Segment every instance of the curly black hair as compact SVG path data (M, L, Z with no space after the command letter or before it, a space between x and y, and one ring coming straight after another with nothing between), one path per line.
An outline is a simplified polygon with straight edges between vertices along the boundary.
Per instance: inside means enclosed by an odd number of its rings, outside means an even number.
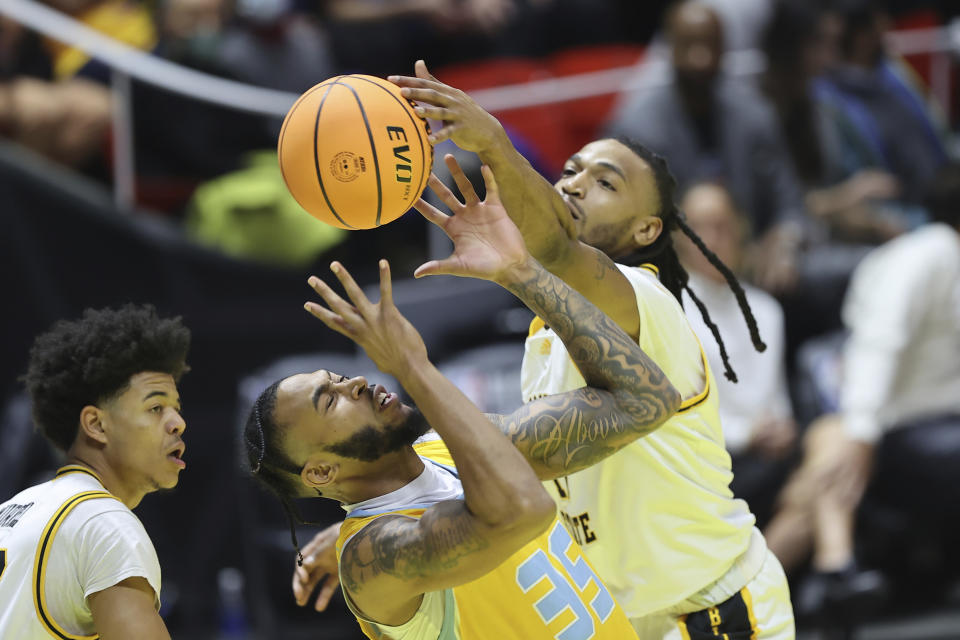
M58 321L51 329L36 338L30 351L28 370L22 377L32 401L33 417L37 429L61 450L66 451L72 446L78 433L80 413L84 406L98 404L115 397L127 389L132 375L147 371L166 373L178 381L188 369L186 358L190 342L190 332L181 322L180 317L160 319L153 306L128 304L118 309L86 309L80 319Z

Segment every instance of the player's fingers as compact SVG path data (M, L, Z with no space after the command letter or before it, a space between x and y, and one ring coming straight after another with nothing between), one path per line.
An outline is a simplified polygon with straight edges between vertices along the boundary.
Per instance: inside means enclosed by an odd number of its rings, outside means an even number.
M444 107L432 106L434 105L419 104L414 109L415 113L422 118L425 118L447 122L454 120L457 116L456 112Z
M445 230L445 226L451 216L445 214L429 203L421 198L414 203L414 208L430 222Z
M438 82L436 78L430 73L424 60L420 59L415 62L415 73L419 79L420 78L430 80Z
M460 166L455 157L451 154L444 155L444 161L464 199L465 203L468 205L479 203L479 199L472 184Z
M443 260L432 260L423 264L415 270L414 277L417 278L434 275L458 275L461 271L459 260L451 256Z
M447 124L437 131L432 133L428 137L428 141L434 146L452 137L461 126L458 124Z
M329 328L348 337L353 337L353 331L348 322L341 316L333 312L314 302L308 302L303 306L309 313L320 320Z
M485 202L497 204L500 204L499 189L492 170L488 165L485 164L481 166L481 173L483 177L486 191Z
M350 299L362 314L370 310L372 305L346 268L337 261L333 261L330 266L331 271L335 274Z
M326 609L332 597L339 587L339 581L332 576L328 576L325 581L318 594L315 604L315 610L319 612Z
M307 281L308 285L330 305L332 306L332 302L339 302L346 304L338 294L330 288L325 281L316 276L310 276Z
M378 264L380 271L380 303L381 307L393 307L392 289L392 279L389 264L387 260L381 259Z
M438 88L417 86L403 86L401 89L401 95L410 100L429 104L435 106L444 107L449 106L453 101L452 97Z
M445 204L454 212L463 208L463 204L453 193L435 174L432 173L428 179L428 185L431 189L438 197Z
M292 588L295 600L300 607L305 604L310 593L310 589L306 588L309 582L309 572L302 567L296 566L293 575Z
M322 298L326 302L329 309L340 316L345 320L357 320L359 317L359 311L351 304L342 299L326 282L315 276L312 276L307 280L310 285ZM324 318L318 315L317 317L323 320ZM322 309L321 305L317 305L318 308ZM312 312L310 307L307 310Z
M448 91L454 89L433 78L421 78L414 76L392 75L387 77L388 81L402 88L408 87L413 88L432 89L441 91L445 89Z

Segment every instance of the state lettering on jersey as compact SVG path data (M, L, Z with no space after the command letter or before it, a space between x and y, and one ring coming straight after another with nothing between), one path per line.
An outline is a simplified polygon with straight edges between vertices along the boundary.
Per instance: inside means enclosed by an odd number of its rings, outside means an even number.
M561 478L555 478L553 481L558 492L559 497L562 499L568 499L570 494L569 485L569 480L566 476ZM562 479L563 484L560 483Z
M595 532L590 529L589 522L589 513L585 512L578 515L572 516L562 510L558 510L565 527L577 543L582 546L592 543L597 539Z
M31 502L24 504L8 504L0 510L0 527L11 527L15 526L25 513L35 504Z

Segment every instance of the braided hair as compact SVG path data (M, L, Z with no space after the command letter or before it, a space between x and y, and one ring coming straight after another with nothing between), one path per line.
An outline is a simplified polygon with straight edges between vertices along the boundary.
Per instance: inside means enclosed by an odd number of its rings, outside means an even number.
M302 566L303 558L299 545L296 532L296 523L316 525L323 524L306 521L292 500L299 492L301 467L285 454L279 442L282 428L276 418L277 389L282 380L278 380L265 389L257 398L249 414L244 431L244 441L250 471L273 493L278 497L287 515L293 545L296 550L298 566Z
M730 380L736 383L737 377L730 364L726 348L717 326L712 320L706 307L688 285L689 276L680 261L673 243L672 232L678 229L691 240L698 249L724 277L734 294L746 322L755 349L761 352L767 349L759 334L756 320L748 303L743 289L733 272L708 248L700 237L689 227L674 200L676 181L670 172L665 159L634 140L621 136L612 138L627 147L643 160L651 169L659 199L660 207L658 214L663 223L663 229L654 242L616 260L622 264L633 266L649 263L657 267L661 283L667 288L682 305L682 290L686 291L695 304L718 344L725 370L724 374Z

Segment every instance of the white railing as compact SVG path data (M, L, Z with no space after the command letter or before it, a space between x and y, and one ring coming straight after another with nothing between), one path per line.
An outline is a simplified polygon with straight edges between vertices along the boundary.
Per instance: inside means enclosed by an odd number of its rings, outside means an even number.
M248 85L188 69L116 41L55 10L33 0L0 0L0 14L49 37L74 46L106 64L112 69L111 84L114 94L113 140L115 201L123 210L130 210L134 201L134 164L130 77L195 99L238 110L279 117L283 117L298 96L292 93ZM495 113L519 108L556 103L650 86L665 80L662 74L638 74L636 65L472 91L471 96L487 110ZM889 43L892 49L903 55L933 53L931 72L931 92L942 105L949 105L951 96L950 51L960 51L960 19L946 28L930 28L889 33ZM735 51L727 54L724 68L736 75L751 75L763 70L763 57L758 51Z

